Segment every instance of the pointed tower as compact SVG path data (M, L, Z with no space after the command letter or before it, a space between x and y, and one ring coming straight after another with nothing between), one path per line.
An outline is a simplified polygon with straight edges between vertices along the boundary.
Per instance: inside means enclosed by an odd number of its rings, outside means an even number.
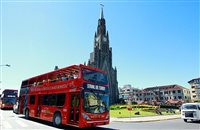
M98 22L97 31L95 32L94 39L94 51L90 54L90 58L87 65L99 68L105 71L107 74L109 82L110 92L109 90L110 98L110 104L114 104L118 102L118 98L119 94L118 90L117 73L117 69L112 67L112 49L113 48L109 47L109 38L108 31L106 31L106 22L104 18L103 9L103 7L101 7L100 16L99 20L98 18Z

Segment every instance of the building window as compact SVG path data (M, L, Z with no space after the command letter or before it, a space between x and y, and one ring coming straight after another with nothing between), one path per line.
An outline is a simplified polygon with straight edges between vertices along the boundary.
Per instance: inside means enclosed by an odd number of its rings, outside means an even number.
M181 90L178 90L178 93L181 93Z
M182 96L178 96L178 99L182 99Z
M174 91L173 89L173 94L176 93L175 89Z

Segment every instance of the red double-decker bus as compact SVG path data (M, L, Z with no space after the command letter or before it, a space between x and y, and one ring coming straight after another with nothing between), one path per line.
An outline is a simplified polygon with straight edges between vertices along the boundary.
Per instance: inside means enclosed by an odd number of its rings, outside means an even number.
M12 109L14 104L16 104L18 96L18 90L10 89L6 89L2 92L0 100L0 108L3 109Z
M82 128L85 127L91 127L99 125L104 125L109 123L109 91L108 82L106 74L102 70L95 68L83 65L74 65L60 69L47 73L34 77L28 79L23 81L22 82L19 99L19 113L24 114L26 118L32 117L53 122L54 127L59 127L62 125L68 125Z

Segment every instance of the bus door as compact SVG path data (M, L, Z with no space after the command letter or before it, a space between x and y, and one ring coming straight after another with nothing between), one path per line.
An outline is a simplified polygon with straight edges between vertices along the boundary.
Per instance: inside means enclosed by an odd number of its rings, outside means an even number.
M40 117L41 109L42 102L42 98L43 96L42 95L38 95L36 107L36 111L35 115L36 117Z
M24 102L25 98L25 96L23 94L21 97L20 95L19 104L19 114L23 114L23 110L25 106Z
M71 100L70 105L70 110L69 123L72 124L78 124L79 120L80 106L80 93L71 93L70 98L71 96L70 100L71 98L70 102Z

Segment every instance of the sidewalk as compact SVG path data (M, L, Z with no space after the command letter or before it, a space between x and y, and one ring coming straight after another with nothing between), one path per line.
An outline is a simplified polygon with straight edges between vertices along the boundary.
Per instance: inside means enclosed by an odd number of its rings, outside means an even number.
M116 118L112 117L110 118L110 122L151 122L155 121L168 120L176 119L180 119L180 115L162 115L158 116L154 116L140 117L123 118Z

